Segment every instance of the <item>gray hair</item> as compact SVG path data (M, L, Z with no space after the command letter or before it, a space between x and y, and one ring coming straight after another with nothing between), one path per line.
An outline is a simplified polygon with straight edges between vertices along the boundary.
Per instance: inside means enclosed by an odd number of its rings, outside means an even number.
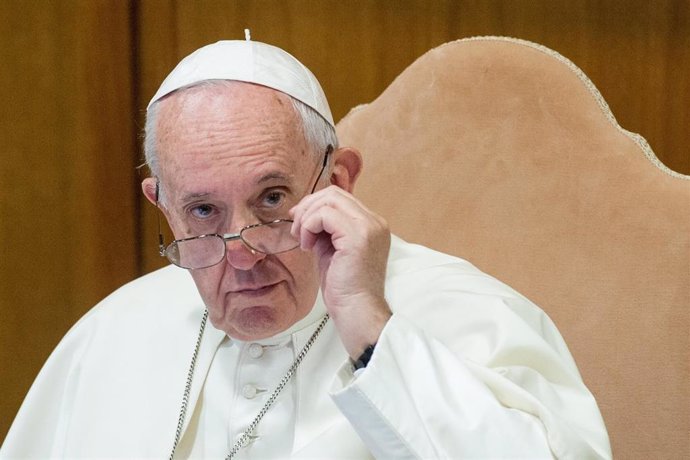
M297 99L290 97L293 107L301 122L305 139L309 148L320 158L325 152L330 144L336 150L338 147L338 139L334 128L315 110ZM153 177L159 177L160 171L158 159L156 132L156 128L159 111L159 100L149 107L146 116L143 143L146 163ZM223 80L206 80L178 90L183 91L190 88L202 86L220 86L229 85L233 81Z

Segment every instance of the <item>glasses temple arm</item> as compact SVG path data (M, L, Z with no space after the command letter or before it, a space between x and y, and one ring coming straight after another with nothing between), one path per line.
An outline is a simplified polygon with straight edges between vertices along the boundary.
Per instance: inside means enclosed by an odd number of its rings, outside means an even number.
M310 194L313 194L320 179L327 165L329 155L333 152L333 145L329 144L324 155L324 158L322 166L318 176L311 190Z
M160 215L157 211L158 240L159 250L159 256L165 256L165 248L164 239L162 233ZM158 179L156 179L156 183L155 196L156 203L155 204L157 208L160 208L159 203L160 184Z

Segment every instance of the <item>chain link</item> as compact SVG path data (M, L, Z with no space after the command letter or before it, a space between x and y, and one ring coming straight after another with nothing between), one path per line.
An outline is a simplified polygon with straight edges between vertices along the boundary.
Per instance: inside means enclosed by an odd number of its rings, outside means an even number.
M189 369L181 406L174 442L169 459L173 460L174 455L181 436L187 409L194 371L200 346L208 316L208 309L205 309L205 311L201 321L200 330L197 339L193 355Z

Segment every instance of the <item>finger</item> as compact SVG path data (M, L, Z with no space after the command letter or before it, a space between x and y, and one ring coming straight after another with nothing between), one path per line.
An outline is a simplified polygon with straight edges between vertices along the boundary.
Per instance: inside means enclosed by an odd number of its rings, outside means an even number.
M345 203L350 202L355 206L364 207L362 203L358 201L355 197L346 191L336 186L331 186L306 196L296 205L288 213L296 220L311 208L325 204L331 204L336 207L338 203Z
M338 214L332 207L322 206L319 208L311 211L300 219L299 232L299 238L300 244L303 249L312 249L318 237L323 234L332 240L333 234L337 232L339 226L338 221L343 219L338 219Z
M299 236L300 229L305 217L322 208L327 207L335 209L351 219L359 220L375 218L376 215L368 209L350 194L335 187L331 192L313 196L301 203L292 210L294 224L291 230L294 237Z
M317 257L319 269L320 273L324 273L325 270L328 266L335 252L335 249L332 244L331 240L330 235L323 233L318 236L318 237L313 247L313 250Z

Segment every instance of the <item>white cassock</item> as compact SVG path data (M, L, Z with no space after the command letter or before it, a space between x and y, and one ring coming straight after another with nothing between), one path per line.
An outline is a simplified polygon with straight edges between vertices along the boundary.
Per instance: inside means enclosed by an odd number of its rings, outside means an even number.
M297 371L259 425L253 440L236 458L402 459L407 458L611 458L607 433L595 401L583 383L567 347L549 317L521 295L462 260L393 238L387 272L386 297L394 313L381 336L369 365L355 374L332 322L328 323ZM205 307L187 271L170 266L141 278L119 289L83 317L62 340L33 384L0 451L0 458L166 458L170 455L189 367ZM201 342L182 436L175 458L223 458L260 409L326 312L320 297L311 313L289 330L273 338L248 343L232 340L208 323Z

